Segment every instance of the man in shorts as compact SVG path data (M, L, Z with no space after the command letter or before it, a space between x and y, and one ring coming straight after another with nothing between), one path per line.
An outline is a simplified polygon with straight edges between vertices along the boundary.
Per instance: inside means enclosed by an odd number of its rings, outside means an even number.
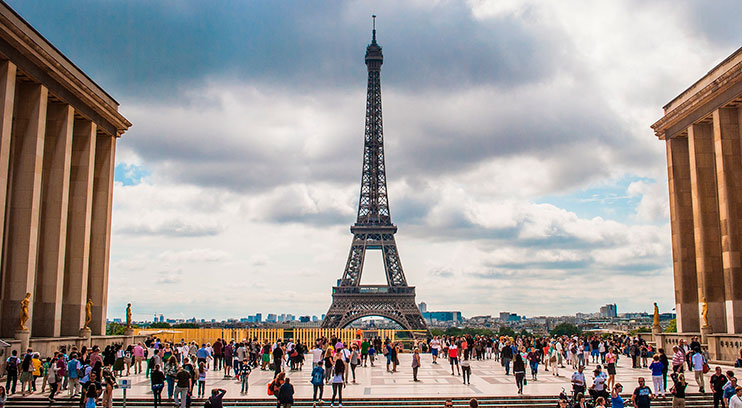
M430 341L432 360L432 364L438 364L437 361L438 356L440 347L440 341L436 335L431 342Z
M451 371L452 369L451 375L454 375L454 365L459 376L461 373L458 361L458 347L454 340L449 346L448 351L449 360L451 367Z

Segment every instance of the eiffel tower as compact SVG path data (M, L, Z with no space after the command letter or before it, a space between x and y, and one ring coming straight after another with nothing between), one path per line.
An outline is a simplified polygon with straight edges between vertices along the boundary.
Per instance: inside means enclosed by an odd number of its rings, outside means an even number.
M371 44L367 46L365 57L368 73L368 78L362 177L357 222L350 228L353 238L343 277L333 289L333 302L322 323L323 328L342 328L361 317L376 316L388 318L408 330L428 330L415 301L415 287L408 286L399 257L394 235L398 228L392 224L387 194L383 135L380 72L383 61L382 49L376 40L375 15L374 20ZM383 256L387 285L360 285L366 250L380 250Z

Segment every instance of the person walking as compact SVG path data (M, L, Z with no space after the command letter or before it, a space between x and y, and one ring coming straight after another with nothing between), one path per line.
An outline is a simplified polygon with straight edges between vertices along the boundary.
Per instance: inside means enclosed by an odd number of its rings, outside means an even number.
M350 364L352 376L352 383L356 383L356 375L355 370L360 364L360 354L358 348L358 346L354 343L351 348L350 360Z
M505 370L505 375L509 375L510 369L510 363L513 357L513 352L509 342L509 340L502 349L501 354L501 363Z
M293 396L294 394L294 389L291 383L290 378L287 377L284 382L281 386L279 390L278 400L281 408L291 408L294 402Z
M314 408L318 404L316 403L322 404L323 393L325 372L324 368L322 367L323 363L322 360L314 365L311 375L311 379L310 381L313 387L313 395L312 399Z
M461 362L461 367L463 375L463 384L469 384L470 386L471 370L471 364L468 353L465 353L462 361Z
M613 386L611 393L611 408L624 408L626 402L620 395L623 389L622 384L618 383Z
M345 364L341 358L337 358L334 365L333 369L332 378L332 385L333 393L331 401L331 407L335 407L334 406L335 399L337 396L338 400L339 407L342 407L342 391L345 386Z
M189 393L192 387L192 377L190 373L182 366L178 368L176 376L176 382L177 386L175 390L175 404L182 408L186 408L186 401Z
M616 349L611 348L608 352L605 357L607 368L608 380L607 378L606 386L609 391L613 389L615 382L616 369L616 365L618 357Z
M241 384L241 394L247 394L249 389L249 376L251 373L251 368L248 360L245 359L242 364L240 374L239 372Z
M525 381L525 363L520 353L516 353L513 362L513 372L515 376L515 379L519 395L523 393L523 389Z
M663 383L663 378L662 373L664 366L660 361L660 355L654 355L652 363L649 365L649 369L651 370L654 393L656 396L660 396L665 397L665 391Z
M650 408L651 400L655 397L652 393L651 389L645 385L645 379L639 376L638 381L639 386L635 389L632 395L632 405L636 408Z
M162 371L159 364L156 364L152 370L150 374L151 388L153 395L153 403L154 408L158 408L162 403L162 399L161 395L164 387L165 381L165 375Z
M578 366L577 371L574 372L571 378L571 382L573 387L573 398L580 393L584 394L586 387L586 380L583 372L584 370L584 366Z
M710 380L710 384L713 394L714 408L724 407L723 398L723 387L729 380L725 377L720 366L715 367L715 373L711 376Z
M539 355L534 347L531 347L530 351L528 352L527 357L530 367L533 381L537 381L538 367L540 360Z
M701 353L700 347L694 350L694 353L691 358L691 362L693 369L695 379L699 388L699 392L703 394L705 393L704 380L704 368L706 364L705 357Z

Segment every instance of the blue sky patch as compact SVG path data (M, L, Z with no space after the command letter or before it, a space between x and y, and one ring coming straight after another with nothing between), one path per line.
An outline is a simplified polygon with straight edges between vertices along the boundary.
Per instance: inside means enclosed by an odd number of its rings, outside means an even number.
M114 180L121 183L125 186L139 185L145 178L151 175L151 172L145 167L132 164L120 163L115 166Z

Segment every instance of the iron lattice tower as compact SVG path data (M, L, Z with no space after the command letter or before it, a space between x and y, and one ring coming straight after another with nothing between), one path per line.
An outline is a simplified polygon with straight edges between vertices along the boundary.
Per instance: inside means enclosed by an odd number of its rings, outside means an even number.
M408 286L399 257L394 235L398 228L392 224L387 193L383 132L380 73L383 62L382 47L376 42L376 31L374 22L372 41L367 47L365 57L368 75L363 162L359 205L356 223L349 228L354 237L342 279L333 289L333 302L322 323L323 328L341 328L360 318L367 316L379 316L389 318L409 330L428 330L415 301L415 287ZM360 285L366 250L378 250L382 252L387 285Z

